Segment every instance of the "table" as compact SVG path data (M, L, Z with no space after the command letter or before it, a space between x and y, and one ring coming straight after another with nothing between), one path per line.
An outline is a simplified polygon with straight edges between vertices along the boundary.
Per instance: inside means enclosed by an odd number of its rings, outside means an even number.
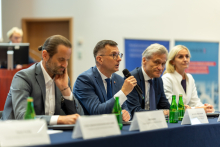
M213 147L216 146L220 146L220 122L217 122L217 118L209 118L209 124L193 125L195 126L187 125L181 125L181 122L176 124L172 124L168 123L168 128L149 131L142 132L136 131L128 131L130 126L131 125L124 126L121 132L122 134L120 135L101 138L91 139L87 140L79 139L72 139L72 131L64 131L63 133L55 134L50 134L51 144L43 146L51 146L56 147L60 146L87 147L149 147L153 146L164 147L170 147L174 146L183 147L209 146Z

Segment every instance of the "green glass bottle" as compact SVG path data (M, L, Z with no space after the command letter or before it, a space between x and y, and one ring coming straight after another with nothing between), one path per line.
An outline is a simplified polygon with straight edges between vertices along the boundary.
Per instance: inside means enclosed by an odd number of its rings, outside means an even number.
M171 123L178 123L178 109L176 101L176 96L174 95L172 95L172 102L170 106L169 121Z
M179 97L178 110L179 113L178 120L182 121L183 117L184 117L185 109L182 97L182 94L180 94Z
M33 102L33 98L32 97L28 97L27 100L27 106L26 111L24 117L24 119L35 119L35 112Z
M121 107L119 101L119 97L115 97L115 101L114 106L112 112L114 114L115 114L117 119L120 130L122 130L123 125L122 120L122 112Z

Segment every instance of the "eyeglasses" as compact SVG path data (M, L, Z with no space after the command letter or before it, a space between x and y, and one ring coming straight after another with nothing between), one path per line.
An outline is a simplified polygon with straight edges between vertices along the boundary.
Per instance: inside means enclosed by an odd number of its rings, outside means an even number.
M105 55L99 55L102 56L112 56L114 58L112 59L116 59L114 60L118 59L118 57L122 58L123 57L123 53L113 53L115 54Z

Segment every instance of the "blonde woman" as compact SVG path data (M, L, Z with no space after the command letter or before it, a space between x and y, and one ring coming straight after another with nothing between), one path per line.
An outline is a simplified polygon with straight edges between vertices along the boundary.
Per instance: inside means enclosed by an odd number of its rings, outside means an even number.
M163 75L162 78L164 86L164 91L166 96L170 103L171 103L172 99L172 95L176 95L177 97L177 104L179 100L178 94L183 94L183 101L185 105L186 108L204 108L207 114L208 113L214 112L214 109L212 105L208 104L202 104L202 103L198 97L194 79L193 78L191 74L185 73L185 71L188 67L190 62L190 56L191 58L190 52L187 47L186 47L182 45L178 45L171 49L168 56L168 60L166 64L166 70Z

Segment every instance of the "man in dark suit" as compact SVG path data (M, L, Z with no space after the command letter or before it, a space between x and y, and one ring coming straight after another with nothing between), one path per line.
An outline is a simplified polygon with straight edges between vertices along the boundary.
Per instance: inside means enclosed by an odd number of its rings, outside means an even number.
M39 51L42 51L42 61L33 65L26 69L17 72L13 79L8 96L6 100L2 117L3 120L16 119L23 119L26 109L27 101L27 97L33 97L34 103L34 107L37 118L41 118L46 120L48 124L74 124L79 116L79 114L83 114L83 110L78 102L74 97L71 91L70 82L68 78L67 70L68 60L70 59L72 50L71 49L71 44L68 39L59 35L55 35L48 38L44 43L43 47L39 47ZM69 115L63 116L60 115L64 113Z
M132 75L136 78L137 82L137 83L143 92L143 94L141 98L135 88L128 96L127 103L129 110L133 118L134 112L151 110L162 109L169 109L170 105L164 93L163 84L161 77L160 77L165 67L165 66L167 59L168 54L167 50L164 46L157 44L151 44L142 54L142 66L135 69L131 72L131 76ZM169 111L163 111L166 115Z
M122 106L122 115L124 121L127 121L131 118L127 110L127 106L125 102L127 98L126 96L131 92L136 84L136 81L133 76L130 77L124 81L122 77L115 73L115 72L119 70L119 64L121 60L123 54L119 52L116 42L109 40L103 40L98 42L93 51L94 57L96 62L96 66L92 67L88 70L79 75L74 85L73 92L75 96L79 101L84 109L85 114L91 115L100 114L106 114L111 113L114 105L115 100L115 96L119 96L119 101Z

